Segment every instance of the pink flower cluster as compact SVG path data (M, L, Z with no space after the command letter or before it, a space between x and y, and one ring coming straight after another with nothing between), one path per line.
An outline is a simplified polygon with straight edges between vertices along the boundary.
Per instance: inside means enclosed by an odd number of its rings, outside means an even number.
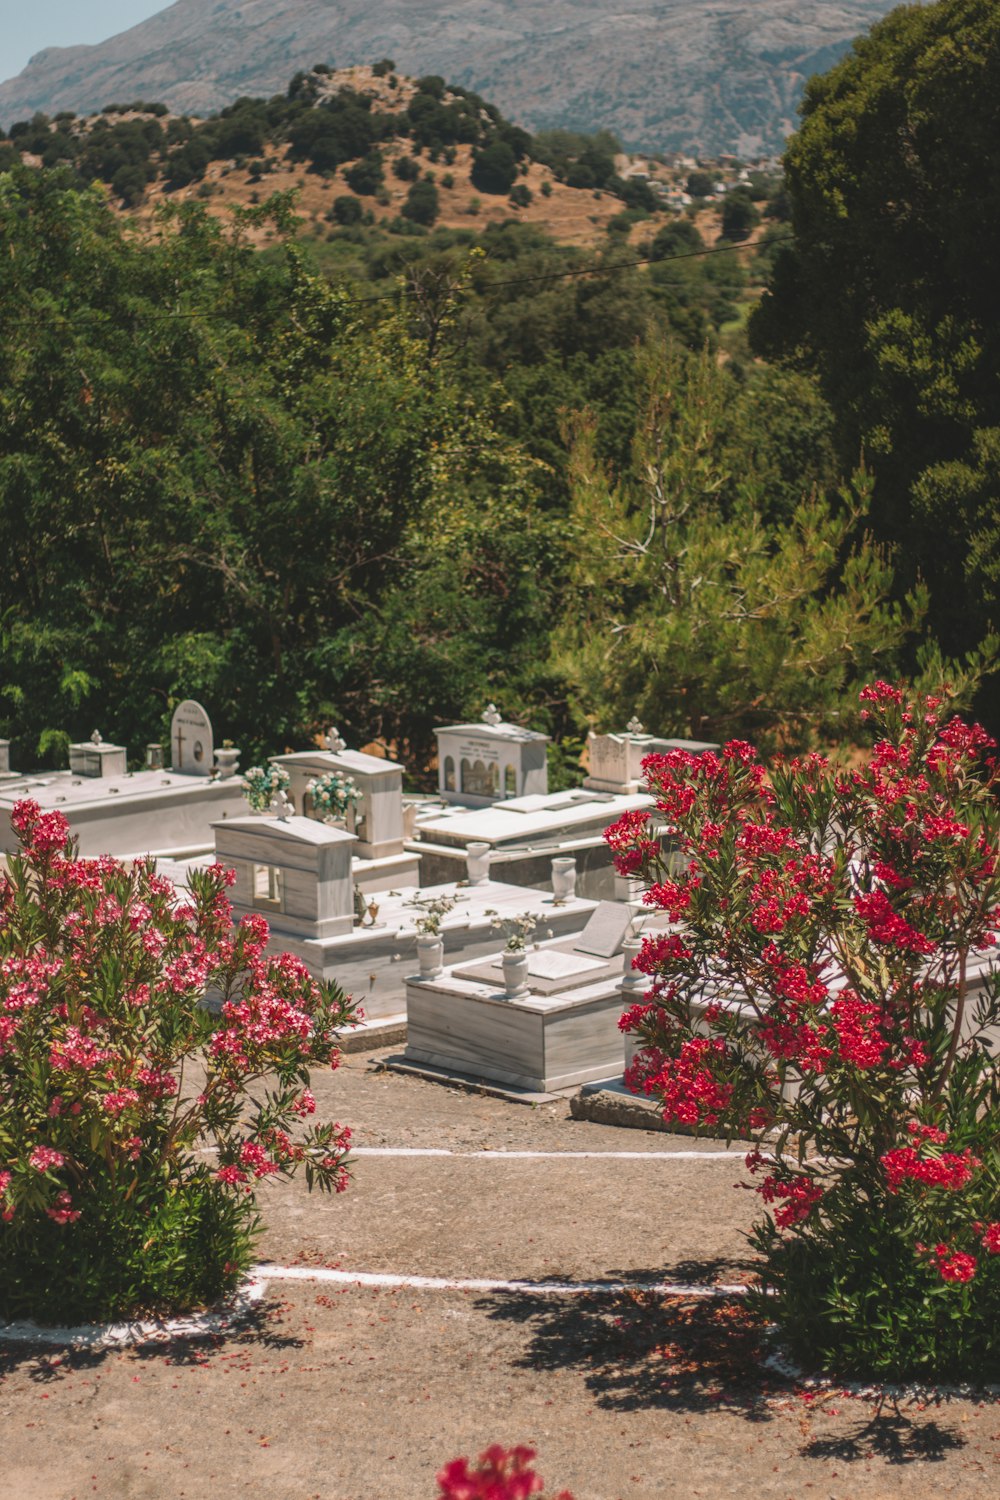
M337 1032L353 1020L354 1006L332 986L317 985L301 962L289 955L267 959L268 926L259 916L234 925L226 891L236 877L218 865L196 873L184 898L145 861L128 867L109 857L78 859L62 814L42 815L36 802L17 802L11 818L23 845L0 880L4 951L0 961L0 1138L8 1142L0 1184L0 1215L73 1226L86 1212L93 1178L129 1162L129 1181L204 1170L190 1155L197 1142L207 1139L219 1149L222 1180L245 1186L277 1173L292 1175L304 1162L309 1179L340 1192L346 1185L347 1132L332 1124L314 1124L316 1101L308 1086L310 1063L337 1065ZM209 1033L203 999L210 984L225 996L220 1026ZM246 1127L251 1102L267 1126ZM286 1132L295 1121L307 1122L298 1141ZM39 1140L37 1121L45 1122L45 1139Z
M69 837L68 823L62 814L55 811L43 815L38 803L32 799L23 799L16 803L11 816L12 827L22 840L27 851L43 859L54 852L64 850Z
M39 1172L45 1172L51 1169L56 1169L63 1166L65 1161L64 1155L56 1149L43 1145L38 1145L31 1152L28 1159L32 1168Z
M508 1450L499 1445L493 1445L484 1452L473 1468L467 1458L456 1458L436 1475L439 1488L438 1500L527 1500L543 1491L544 1483L532 1466L536 1451L523 1445ZM573 1500L568 1491L562 1491L554 1500Z

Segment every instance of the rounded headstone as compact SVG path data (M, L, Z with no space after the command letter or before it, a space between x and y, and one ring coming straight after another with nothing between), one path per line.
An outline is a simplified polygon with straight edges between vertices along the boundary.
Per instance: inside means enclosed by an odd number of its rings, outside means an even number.
M211 722L205 709L196 700L185 700L175 710L171 725L171 764L174 771L192 775L210 776L214 764L214 740Z

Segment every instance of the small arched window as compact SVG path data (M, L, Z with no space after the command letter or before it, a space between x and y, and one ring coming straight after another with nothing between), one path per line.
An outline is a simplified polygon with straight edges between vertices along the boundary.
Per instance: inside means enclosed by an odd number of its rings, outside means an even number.
M460 765L460 774L459 783L457 789L460 793L467 791L469 783L471 768L468 758L462 758Z
M455 762L453 757L449 755L444 759L444 790L452 792L456 791L455 776Z
M516 777L516 771L513 765L508 764L505 768L504 775L504 795L506 799L517 796Z

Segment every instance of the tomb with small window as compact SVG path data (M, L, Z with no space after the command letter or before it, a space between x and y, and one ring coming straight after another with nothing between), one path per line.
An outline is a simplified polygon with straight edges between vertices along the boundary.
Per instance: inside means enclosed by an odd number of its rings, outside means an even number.
M229 893L236 918L255 912L265 915L276 938L325 939L352 932L354 925L352 859L356 838L344 830L298 816L280 817L250 815L215 824L216 860L235 871L236 880Z
M282 766L290 776L289 796L296 814L322 822L326 814L314 805L309 784L332 772L353 782L355 797L344 810L342 826L355 835L355 881L363 891L375 891L416 882L419 862L404 849L403 767L386 758L348 749L335 728L325 736L322 748L270 757L271 763Z
M476 808L527 795L544 795L547 791L547 735L504 721L491 703L478 724L458 724L437 729L440 795L450 804Z

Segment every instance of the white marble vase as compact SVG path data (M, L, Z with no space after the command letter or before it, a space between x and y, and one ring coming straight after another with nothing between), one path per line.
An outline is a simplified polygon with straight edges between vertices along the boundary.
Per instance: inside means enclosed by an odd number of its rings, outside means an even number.
M507 998L518 998L528 993L528 977L529 955L525 949L505 950L502 955L502 966L504 978L505 994Z
M438 933L418 934L416 941L420 978L433 978L440 974L443 968L444 944L442 935Z
M554 904L562 905L574 899L577 874L575 858L567 857L559 857L551 860L552 880L552 885Z
M487 842L470 842L467 846L466 852L467 874L469 886L479 886L487 883L489 878L491 847Z

